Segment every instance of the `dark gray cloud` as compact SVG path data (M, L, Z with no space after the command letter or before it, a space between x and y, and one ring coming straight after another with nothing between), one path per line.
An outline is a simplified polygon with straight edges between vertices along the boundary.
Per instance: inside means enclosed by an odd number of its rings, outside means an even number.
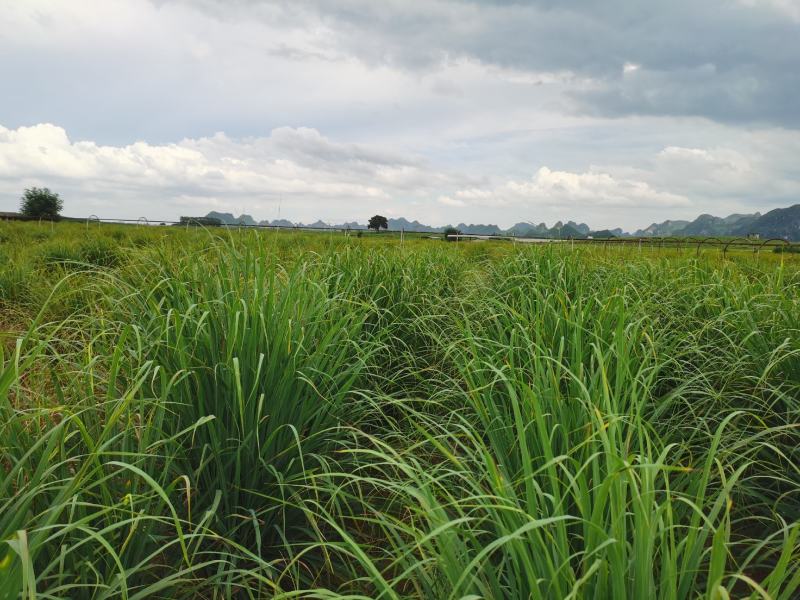
M790 128L800 128L800 113L798 109L800 90L800 71L785 72L781 75L777 71L766 77L760 66L744 66L721 71L710 64L684 70L658 71L643 69L633 72L629 76L608 81L596 90L570 92L571 96L578 101L580 108L590 114L605 116L652 115L685 116L703 116L717 121L733 123L768 123Z
M800 8L794 13L790 0L783 2L737 2L729 0L634 2L624 0L582 1L477 2L464 0L396 2L297 0L282 5L281 17L285 22L300 21L327 29L334 45L368 64L425 71L462 59L527 72L568 72L575 75L577 83L567 94L576 101L570 108L597 115L620 116L636 114L701 116L724 122L763 122L794 128L800 126L800 112L796 108L800 91ZM264 1L238 1L227 13L228 19L248 10ZM625 73L625 64L636 68Z

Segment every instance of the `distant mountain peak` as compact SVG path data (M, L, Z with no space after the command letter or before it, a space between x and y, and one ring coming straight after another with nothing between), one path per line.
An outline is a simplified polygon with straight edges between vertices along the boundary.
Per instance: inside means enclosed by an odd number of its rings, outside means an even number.
M205 216L208 218L215 218L220 220L223 224L232 225L244 224L245 225L257 225L257 223L250 214L242 214L238 217L234 217L233 213L223 213L212 211Z

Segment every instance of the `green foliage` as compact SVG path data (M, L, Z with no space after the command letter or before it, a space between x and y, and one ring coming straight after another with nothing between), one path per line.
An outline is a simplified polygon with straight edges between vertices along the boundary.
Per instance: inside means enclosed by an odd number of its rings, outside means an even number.
M65 242L65 241L58 240L43 245L39 251L42 262L46 268L53 268L59 266L67 268L78 268L82 260L82 256L75 244Z
M104 237L92 236L77 244L57 240L44 245L41 250L41 260L47 268L52 268L58 266L68 269L77 270L92 267L115 267L121 264L124 257L122 249L112 240Z
M605 230L593 231L591 232L591 236L596 239L608 239L617 238L618 236L608 229L603 229Z
M0 305L8 305L25 302L29 289L31 273L23 266L0 264Z
M63 207L63 201L58 194L53 192L46 187L42 188L33 187L25 190L21 200L20 212L23 216L53 220L57 220Z
M341 280L330 264L297 265L290 270L279 267L271 256L249 247L241 251L225 246L210 248L203 262L195 262L188 253L161 254L158 264L139 272L128 289L119 290L125 301L108 306L115 319L137 324L141 342L149 349L147 357L160 366L164 375L175 380L169 395L173 416L164 425L168 436L178 435L190 423L214 417L196 432L180 457L197 488L196 503L209 507L220 490L218 527L236 540L279 541L290 525L277 500L289 486L306 478L318 451L323 453L329 442L327 430L337 425L342 417L355 418L351 392L369 354L366 344L356 347L369 308L350 303L350 282ZM241 513L253 516L242 521ZM275 528L280 516L282 529Z
M800 265L792 255L708 254L571 245L443 244L439 241L269 232L57 224L47 239L37 240L38 223L4 227L0 269L0 326L0 439L0 597L197 598L630 598L796 598L800 589L800 429Z
M218 227L222 225L222 221L218 218L212 217L198 217L180 216L180 225L186 225L208 227Z
M373 229L377 232L381 229L388 229L388 220L383 216L379 215L375 215L370 218L367 225L368 229Z
M461 235L461 231L454 227L446 227L443 232L443 240L450 242L457 241L457 238L450 238L449 236Z
M112 241L107 238L94 237L85 241L80 245L79 250L80 259L84 262L91 265L101 267L114 267L119 265L123 259L123 254L116 240Z
M12 264L9 256L0 249L0 306L10 306L24 301L28 290L28 278L30 274L23 265Z

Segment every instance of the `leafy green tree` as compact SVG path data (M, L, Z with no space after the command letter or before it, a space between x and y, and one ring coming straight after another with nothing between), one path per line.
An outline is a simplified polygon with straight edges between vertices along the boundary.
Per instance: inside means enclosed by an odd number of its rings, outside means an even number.
M386 217L379 215L375 215L369 219L368 224L368 229L373 229L377 232L381 229L388 229L388 221Z
M452 238L447 236L461 235L461 231L454 227L446 227L443 231L443 236L445 241L457 241L457 238Z
M57 193L53 192L46 187L42 188L33 187L25 190L21 200L21 204L20 211L22 215L30 217L57 220L60 212L63 208L63 202Z

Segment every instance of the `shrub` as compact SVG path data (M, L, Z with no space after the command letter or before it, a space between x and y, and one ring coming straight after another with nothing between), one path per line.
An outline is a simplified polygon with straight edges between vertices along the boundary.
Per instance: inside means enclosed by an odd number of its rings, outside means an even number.
M452 238L448 236L460 235L461 231L456 228L452 227L446 227L443 232L443 240L450 242L457 241L457 238Z

